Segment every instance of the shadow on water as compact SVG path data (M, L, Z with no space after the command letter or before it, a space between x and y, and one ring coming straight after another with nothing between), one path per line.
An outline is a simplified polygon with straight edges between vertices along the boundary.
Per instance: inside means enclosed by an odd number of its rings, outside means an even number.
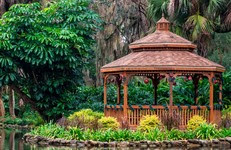
M0 128L0 150L78 150L78 148L72 147L73 148L67 147L41 147L34 145L30 145L23 142L22 138L23 136L26 132L25 130L4 129L2 129ZM165 149L161 148L159 149L154 149L157 150L187 150L184 148L180 149L178 148ZM117 148L91 148L91 150L103 149L106 150L106 149L115 150ZM138 150L138 148L121 148L121 150ZM198 150L214 150L216 149L208 148L202 148ZM87 150L90 148L81 148L81 150Z

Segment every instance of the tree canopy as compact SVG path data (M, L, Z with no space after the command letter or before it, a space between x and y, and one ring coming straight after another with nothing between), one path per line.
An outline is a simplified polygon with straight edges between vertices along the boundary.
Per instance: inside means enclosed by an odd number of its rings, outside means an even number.
M209 43L214 36L214 33L223 33L231 31L231 0L149 0L149 4L148 11L150 17L155 21L160 18L162 13L169 17L174 26L173 27L174 31L178 34L183 35L187 37L198 45L198 53L203 56L207 56Z
M25 101L31 104L32 107L40 112L43 116L56 117L55 114L61 114L66 109L73 106L67 105L66 102L72 99L71 94L77 85L80 85L82 81L82 70L88 65L87 60L91 59L94 54L91 47L94 42L93 38L99 26L100 20L98 15L88 8L90 1L86 0L59 0L56 2L52 2L46 7L42 9L40 3L24 4L17 4L12 6L2 17L0 21L0 86L8 85L12 87L19 95Z

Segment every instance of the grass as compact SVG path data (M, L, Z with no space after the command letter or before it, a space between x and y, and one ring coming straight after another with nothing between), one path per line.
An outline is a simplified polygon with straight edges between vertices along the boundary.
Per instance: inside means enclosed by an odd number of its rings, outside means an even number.
M204 124L195 130L183 131L175 129L170 130L162 129L162 130L157 128L152 130L148 132L135 131L129 130L121 130L123 129L115 130L105 130L107 131L99 130L91 130L89 129L85 130L75 127L71 127L65 128L55 124L50 123L43 125L42 125L34 129L29 134L43 136L49 138L60 138L70 140L89 140L109 142L112 141L138 141L145 140L154 141L173 140L196 139L207 139L209 140L217 138L231 136L231 128L227 129L216 129L214 125L208 124Z

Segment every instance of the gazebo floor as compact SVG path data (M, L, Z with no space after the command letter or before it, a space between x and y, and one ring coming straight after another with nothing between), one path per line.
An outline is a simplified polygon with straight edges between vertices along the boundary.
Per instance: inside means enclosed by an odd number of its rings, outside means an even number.
M221 120L221 111L219 110L213 110L213 114L214 118L212 122L209 117L210 111L208 106L172 106L172 109L168 106L156 105L133 105L126 109L128 110L126 111L125 112L123 106L117 105L112 106L108 105L105 108L104 113L105 111L105 116L111 116L117 118L121 125L121 127L128 127L131 129L135 129L139 124L141 118L146 115L157 115L163 123L164 122L169 121L168 118L171 113L175 121L177 121L178 127L181 129L185 129L188 122L192 116L197 115L201 116L209 122L220 124Z

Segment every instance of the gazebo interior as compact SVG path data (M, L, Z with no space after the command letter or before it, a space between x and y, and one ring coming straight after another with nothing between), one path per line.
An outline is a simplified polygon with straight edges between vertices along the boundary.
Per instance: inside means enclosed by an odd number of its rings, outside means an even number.
M176 113L179 117L179 121L178 128L183 129L186 127L187 123L192 116L197 115L203 116L208 122L219 124L221 120L222 92L222 74L225 70L224 67L198 55L194 52L197 47L189 41L169 31L170 27L170 23L163 16L157 23L155 32L144 37L130 44L131 53L104 66L100 69L103 75L104 85L104 110L105 116L111 116L117 118L122 127L128 127L131 129L135 129L139 124L140 120L143 116L156 114L162 121L165 115L173 116ZM153 89L153 102L148 105L129 105L128 85L129 81L136 76L141 77L145 79L144 82L152 81ZM194 105L174 105L173 87L175 84L176 77L183 77L192 81L194 88ZM208 105L199 105L198 100L198 81L204 78L207 78L209 83L209 94ZM158 104L157 102L158 97L157 92L158 86L161 80L167 80L169 87L169 100L166 105ZM110 82L117 84L117 99L114 105L108 104L107 99L107 87ZM218 100L214 102L214 85L219 84ZM214 103L216 103L221 107L215 107ZM123 89L123 97L121 94L121 89Z

